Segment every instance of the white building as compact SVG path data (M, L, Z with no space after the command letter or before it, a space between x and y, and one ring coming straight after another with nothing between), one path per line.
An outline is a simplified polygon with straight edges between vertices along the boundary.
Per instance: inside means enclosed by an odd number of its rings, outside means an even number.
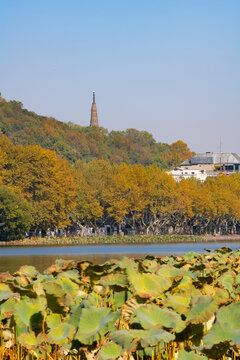
M193 169L184 169L180 167L178 168L176 168L168 172L168 174L172 174L173 178L178 182L182 180L183 179L195 178L201 181L205 181L207 177L207 174L205 170Z

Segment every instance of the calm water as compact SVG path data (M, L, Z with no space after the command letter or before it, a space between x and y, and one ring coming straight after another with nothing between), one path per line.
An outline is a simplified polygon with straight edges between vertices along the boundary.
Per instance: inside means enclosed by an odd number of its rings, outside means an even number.
M240 246L240 242L222 243L224 242L215 242L211 243L201 243L175 244L133 245L118 245L86 246L79 246L33 247L20 247L0 248L0 272L4 272L8 271L11 273L18 270L21 265L33 265L40 271L42 271L55 262L56 258L80 260L89 260L95 263L102 263L111 258L118 258L124 256L137 257L149 255L159 256L163 256L171 254L183 254L189 251L204 252L204 248L211 249L216 249L220 247L227 246L234 250L238 249Z

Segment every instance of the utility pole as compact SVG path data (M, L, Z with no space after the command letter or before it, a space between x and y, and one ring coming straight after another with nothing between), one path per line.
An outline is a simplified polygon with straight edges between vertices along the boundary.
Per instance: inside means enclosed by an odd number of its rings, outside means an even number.
M221 156L222 154L222 147L221 136L220 139L220 173L218 174L221 174L222 160Z

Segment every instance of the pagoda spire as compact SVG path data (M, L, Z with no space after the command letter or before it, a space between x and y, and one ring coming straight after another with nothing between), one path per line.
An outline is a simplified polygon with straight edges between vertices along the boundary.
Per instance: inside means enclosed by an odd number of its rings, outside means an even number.
M92 126L99 127L98 120L97 109L95 99L95 92L93 92L93 100L91 109L91 113L90 126Z

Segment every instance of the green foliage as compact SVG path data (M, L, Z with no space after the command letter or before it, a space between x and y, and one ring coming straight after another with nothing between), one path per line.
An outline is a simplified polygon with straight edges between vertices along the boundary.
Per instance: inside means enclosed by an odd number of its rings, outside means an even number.
M30 204L22 197L6 186L2 185L0 188L0 240L10 240L20 238L29 230L33 222L33 210Z
M0 305L1 335L0 352L3 360L9 359L9 353L20 351L25 358L34 351L35 357L44 357L46 353L53 358L60 358L67 355L106 360L120 358L169 359L187 360L238 359L240 355L240 308L239 285L236 279L240 269L239 260L240 250L233 252L229 249L223 248L204 254L191 253L183 257L174 257L135 259L123 258L119 260L111 260L101 265L94 265L88 261L82 262L59 260L40 275L33 267L22 266L15 274L0 274ZM158 288L158 292L153 295L151 277L161 277L169 282L167 286ZM144 293L133 287L133 276L150 275L144 279ZM230 290L228 282L221 281L226 273L234 278ZM211 278L211 284L206 283L203 278Z

